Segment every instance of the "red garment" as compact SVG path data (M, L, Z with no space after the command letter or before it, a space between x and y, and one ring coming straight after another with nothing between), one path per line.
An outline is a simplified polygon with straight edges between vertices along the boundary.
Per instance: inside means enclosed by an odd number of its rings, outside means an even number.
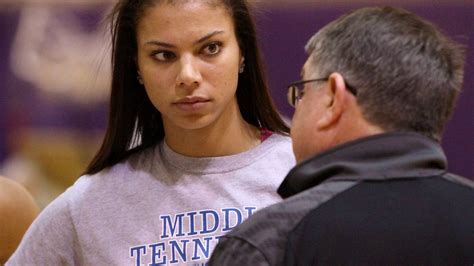
M260 138L261 142L265 141L268 138L273 134L273 132L265 128L261 128L260 131L261 135L260 133Z

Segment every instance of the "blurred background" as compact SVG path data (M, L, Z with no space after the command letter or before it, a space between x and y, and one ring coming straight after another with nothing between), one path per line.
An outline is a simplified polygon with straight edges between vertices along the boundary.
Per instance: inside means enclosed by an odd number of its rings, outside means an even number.
M42 208L74 182L80 175L99 147L105 130L110 77L110 43L106 17L115 0L0 0L0 175L5 175L25 185ZM473 115L474 97L472 88L474 84L474 0L446 0L442 1L399 0L359 1L339 0L335 1L311 0L260 0L251 1L255 8L261 48L263 52L272 93L279 109L285 116L291 118L293 111L286 102L286 84L299 79L300 69L306 58L303 47L310 36L327 23L345 13L358 7L388 5L407 9L435 23L448 35L467 47L466 71L463 90L459 98L455 113L446 130L443 145L449 160L449 171L474 179L474 149L474 119Z

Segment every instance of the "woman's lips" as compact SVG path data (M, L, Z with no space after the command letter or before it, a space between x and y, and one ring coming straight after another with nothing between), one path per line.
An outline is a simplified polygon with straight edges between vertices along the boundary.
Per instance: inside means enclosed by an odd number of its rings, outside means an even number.
M211 100L206 98L200 97L187 97L182 99L181 99L173 103L175 106L184 111L197 111L205 107L210 101Z

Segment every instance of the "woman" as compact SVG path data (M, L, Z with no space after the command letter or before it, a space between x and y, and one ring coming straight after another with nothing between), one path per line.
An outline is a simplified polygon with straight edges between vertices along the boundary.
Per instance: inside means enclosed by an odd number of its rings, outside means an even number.
M205 264L219 238L257 210L279 200L275 190L294 162L286 127L275 110L268 93L255 36L255 31L246 2L242 0L186 1L129 0L119 2L114 11L112 32L113 42L113 72L110 122L103 145L84 176L47 208L34 224L11 261L11 265L34 263L42 265L66 264L111 265Z

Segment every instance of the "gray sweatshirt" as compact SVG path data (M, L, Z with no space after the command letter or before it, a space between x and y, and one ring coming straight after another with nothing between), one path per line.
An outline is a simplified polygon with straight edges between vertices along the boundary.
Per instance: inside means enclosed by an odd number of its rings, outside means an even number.
M245 220L257 210L281 200L276 189L290 169L295 165L290 138L274 134L252 150L231 156L204 158L187 157L174 152L163 142L156 146L135 154L125 161L92 176L83 176L44 210L29 229L17 250L6 265L205 265L220 237Z

